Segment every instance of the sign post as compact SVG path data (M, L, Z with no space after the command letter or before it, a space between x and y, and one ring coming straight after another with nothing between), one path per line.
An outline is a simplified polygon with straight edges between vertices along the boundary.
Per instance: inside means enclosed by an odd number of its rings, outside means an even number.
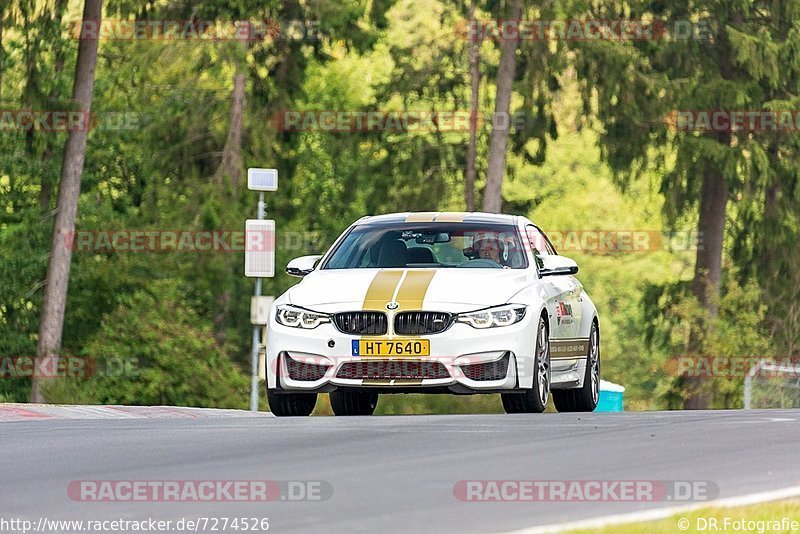
M261 345L261 331L268 321L270 307L274 297L261 295L263 277L274 277L275 247L275 220L265 220L266 213L264 191L277 191L278 174L276 169L248 168L248 189L259 192L259 199L257 207L257 219L246 220L245 237L245 276L256 278L254 293L251 303L251 322L253 326L251 362L251 378L250 411L258 411L259 354Z

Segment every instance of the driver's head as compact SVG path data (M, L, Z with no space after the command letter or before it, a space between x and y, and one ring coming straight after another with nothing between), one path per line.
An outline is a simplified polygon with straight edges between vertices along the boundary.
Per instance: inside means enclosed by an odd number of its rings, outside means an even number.
M498 239L488 237L474 241L473 248L477 254L477 257L483 259L489 259L499 263L501 262L501 246Z

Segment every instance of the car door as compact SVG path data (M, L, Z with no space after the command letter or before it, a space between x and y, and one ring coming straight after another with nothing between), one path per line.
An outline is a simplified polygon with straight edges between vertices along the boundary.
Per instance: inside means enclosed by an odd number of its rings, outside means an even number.
M574 339L579 337L581 317L581 301L583 289L579 281L572 275L557 275L546 277L542 279L548 287L548 297L547 305L550 322L550 339ZM526 226L526 236L535 256L555 255L556 251L552 244L543 232L532 223Z

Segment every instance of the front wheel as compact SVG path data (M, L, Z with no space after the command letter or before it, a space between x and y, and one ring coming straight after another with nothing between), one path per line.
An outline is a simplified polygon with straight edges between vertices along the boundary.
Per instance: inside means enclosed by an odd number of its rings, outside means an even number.
M590 334L588 352L583 384L581 388L561 390L553 390L555 408L560 412L593 412L598 404L599 396L600 370L600 358L599 337L597 325L593 323Z
M330 393L330 401L333 412L337 416L361 416L372 415L377 405L378 399L378 393L370 392L356 391L344 389L338 389Z
M278 417L297 416L309 416L312 412L316 404L317 397L317 393L278 393L271 389L267 389L267 397L270 409L273 414Z
M506 413L540 413L544 412L549 398L551 378L548 328L545 319L541 316L538 327L536 341L534 367L536 374L532 388L525 389L523 393L501 393L502 404Z

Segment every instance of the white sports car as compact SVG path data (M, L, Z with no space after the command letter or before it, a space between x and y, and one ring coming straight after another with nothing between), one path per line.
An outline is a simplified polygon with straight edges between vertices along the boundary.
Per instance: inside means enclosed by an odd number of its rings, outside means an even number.
M527 217L480 213L433 212L392 214L360 218L343 233L324 256L305 256L289 262L286 272L304 279L275 300L266 333L266 364L267 394L271 411L278 416L310 415L320 392L328 392L335 415L372 415L380 393L500 393L506 413L543 412L551 395L558 411L593 411L597 405L600 379L599 332L597 310L575 275L579 269L574 261L558 255L549 240Z

